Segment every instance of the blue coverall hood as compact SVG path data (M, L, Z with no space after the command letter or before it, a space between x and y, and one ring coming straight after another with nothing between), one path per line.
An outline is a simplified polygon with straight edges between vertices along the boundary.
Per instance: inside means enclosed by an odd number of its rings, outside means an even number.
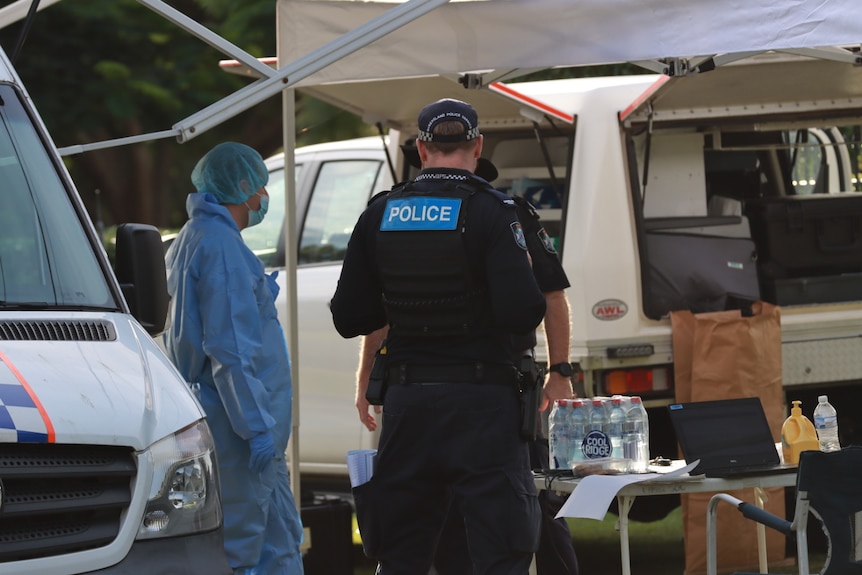
M214 147L198 161L191 175L191 181L199 193L210 192L221 204L241 204L253 195L268 182L269 174L263 159L257 151L246 145L234 142L225 142Z

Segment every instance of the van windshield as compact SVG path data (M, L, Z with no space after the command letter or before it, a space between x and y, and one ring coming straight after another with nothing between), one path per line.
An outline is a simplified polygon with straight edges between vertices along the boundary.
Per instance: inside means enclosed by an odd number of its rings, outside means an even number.
M85 232L85 215L76 211L60 176L15 89L8 85L0 85L0 209L0 306L7 308L43 309L61 307L66 309L95 308L118 309L116 299L109 288L93 247Z

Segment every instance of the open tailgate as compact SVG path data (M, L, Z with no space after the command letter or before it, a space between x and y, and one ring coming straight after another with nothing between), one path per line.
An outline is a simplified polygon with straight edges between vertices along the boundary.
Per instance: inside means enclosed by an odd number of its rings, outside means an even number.
M621 114L621 120L635 123L647 121L651 111L653 122L688 122L710 118L749 117L787 113L825 112L837 115L862 108L862 68L839 62L795 56L767 54L736 63L724 65L708 72L670 78L656 84Z

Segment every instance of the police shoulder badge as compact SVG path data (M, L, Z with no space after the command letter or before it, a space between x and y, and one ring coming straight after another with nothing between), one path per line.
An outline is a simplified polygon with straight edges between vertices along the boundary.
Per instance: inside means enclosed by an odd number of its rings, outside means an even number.
M547 252L552 254L556 254L556 251L553 239L550 237L544 228L540 228L540 229L537 233L538 237L542 243L544 248Z
M527 247L525 236L520 222L511 222L510 227L514 236L516 244L522 249L526 251Z

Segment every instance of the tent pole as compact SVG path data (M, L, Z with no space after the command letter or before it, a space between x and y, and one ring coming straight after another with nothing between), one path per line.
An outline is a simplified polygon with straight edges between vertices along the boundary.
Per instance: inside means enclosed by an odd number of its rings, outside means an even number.
M300 416L299 401L300 390L298 342L297 291L296 269L297 265L295 165L294 153L295 147L295 89L287 89L282 92L283 118L285 201L284 241L287 314L288 326L283 326L286 330L288 350L291 360L291 377L293 388L292 415L292 427L288 446L291 489L297 506L301 511L299 439Z

